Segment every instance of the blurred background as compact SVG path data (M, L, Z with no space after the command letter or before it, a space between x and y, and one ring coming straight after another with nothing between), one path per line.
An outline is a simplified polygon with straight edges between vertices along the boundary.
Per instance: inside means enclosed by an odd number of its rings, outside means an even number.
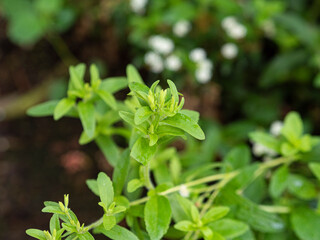
M219 136L219 141L215 140L216 154L222 154L235 144L247 141L247 133L258 128L268 128L273 121L281 120L288 111L294 110L300 112L313 134L320 133L320 0L170 0L164 1L144 0L0 0L0 239L15 240L26 239L25 230L31 227L46 229L50 218L41 212L44 200L60 201L65 193L70 193L73 208L82 222L91 223L100 213L96 197L90 193L85 184L86 179L95 177L99 171L112 172L98 148L92 143L81 147L78 143L82 125L75 119L63 119L57 122L50 118L32 118L26 116L26 109L45 100L58 99L66 95L68 76L68 66L80 62L97 64L103 77L124 76L126 65L132 63L137 67L148 84L158 79L172 79L186 98L185 108L197 110L205 120L215 127L214 135ZM118 93L120 98L127 93Z

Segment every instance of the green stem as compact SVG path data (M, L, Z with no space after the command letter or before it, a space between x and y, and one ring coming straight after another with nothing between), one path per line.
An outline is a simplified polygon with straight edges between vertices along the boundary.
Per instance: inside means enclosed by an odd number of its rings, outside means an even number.
M143 172L145 185L148 190L153 189L154 189L154 186L151 180L150 175L149 162L147 165L143 166Z

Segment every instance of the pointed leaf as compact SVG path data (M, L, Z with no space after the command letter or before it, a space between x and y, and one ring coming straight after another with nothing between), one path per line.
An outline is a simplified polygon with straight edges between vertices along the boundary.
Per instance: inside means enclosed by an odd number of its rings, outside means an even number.
M139 240L136 235L127 229L118 225L115 225L112 229L108 231L101 225L100 226L94 229L94 233L101 233L113 240Z
M27 110L27 115L34 117L42 117L49 116L53 115L55 109L59 101L57 100L51 100L53 101L48 101L37 105L32 107Z
M95 132L96 123L95 116L95 109L93 104L89 102L79 102L78 105L78 110L80 119L85 132L88 136L89 137L93 137Z
M112 183L110 179L105 173L101 172L98 175L97 182L101 200L107 207L113 202L114 194L113 187Z
M55 106L54 113L54 120L58 120L66 114L68 113L71 108L75 105L75 100L73 99L65 98L61 100L60 100L56 107Z
M139 108L135 113L134 120L135 124L139 125L140 124L144 122L149 119L149 117L153 114L153 110L152 112L151 109L147 106L146 106Z
M143 81L141 77L136 68L132 65L128 65L126 71L129 84L130 83L134 82L143 83Z
M99 91L96 91L100 98L109 106L113 109L116 109L117 107L117 105L116 100L112 94L106 91L101 90L97 90Z
M149 146L149 142L148 139L141 137L135 142L135 143L132 148L130 156L142 164L145 165L151 160L155 153L157 149L157 147L156 145L152 146Z
M269 188L270 195L274 198L275 198L279 197L286 188L288 184L289 171L287 166L285 165L276 170L272 176L271 179L270 183Z

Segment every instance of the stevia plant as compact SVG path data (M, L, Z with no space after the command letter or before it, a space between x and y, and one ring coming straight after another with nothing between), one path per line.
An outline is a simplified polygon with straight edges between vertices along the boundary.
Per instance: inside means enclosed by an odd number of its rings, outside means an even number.
M217 128L213 123L206 123L207 138L198 124L199 116L197 112L183 109L184 99L177 89L173 81L167 80L168 89L161 89L159 80L148 87L134 67L129 64L126 78L121 77L101 79L95 66L90 66L90 82L85 83L85 64L70 67L70 80L67 96L59 101L47 102L31 108L28 113L33 116L44 116L53 115L56 120L64 116L79 118L84 129L79 142L84 144L90 141L95 141L104 154L107 160L114 168L112 177L102 172L94 179L87 180L87 186L101 199L98 203L103 211L103 215L91 224L83 224L69 207L69 196L65 195L64 202L46 202L42 212L53 214L49 226L50 231L31 229L26 230L28 235L41 240L78 239L83 240L94 239L94 234L101 234L110 239L120 240L141 239L211 239L215 240L294 239L320 239L320 231L312 225L320 221L320 214L317 205L319 193L320 168L318 156L320 146L318 138L305 133L300 116L295 111L288 114L278 135L274 136L260 130L251 133L250 138L256 144L260 144L273 151L273 155L261 162L251 156L250 148L244 144L234 147L226 154L217 155L221 142ZM127 86L130 91L125 101L117 101L112 94ZM185 149L178 152L173 143L177 137L185 140ZM122 135L127 142L122 148L112 139L112 135ZM121 121L123 125L113 124Z

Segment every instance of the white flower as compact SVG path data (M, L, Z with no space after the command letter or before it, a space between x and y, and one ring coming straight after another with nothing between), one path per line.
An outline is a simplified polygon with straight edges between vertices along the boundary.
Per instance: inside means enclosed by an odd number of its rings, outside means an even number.
M186 197L186 198L190 196L190 193L186 185L185 186L184 184L180 186L179 193L182 197Z
M224 29L226 30L232 28L236 25L238 24L238 23L235 17L231 16L229 16L223 19L221 24Z
M221 51L222 56L226 58L227 59L232 59L236 57L238 53L238 47L233 43L227 43L222 46Z
M182 21L178 21L173 27L173 32L176 36L180 37L184 37L191 29L191 25L189 21L185 20L180 20Z
M247 32L247 31L246 27L240 24L237 25L236 25L232 28L230 28L227 32L227 33L231 38L236 39L241 39L245 37Z
M210 81L212 77L212 73L211 69L203 68L197 68L195 72L195 76L198 82L204 84Z
M143 14L145 12L145 8L148 1L149 0L131 0L130 3L130 4L132 11L138 14Z
M177 71L181 68L182 64L180 58L178 56L174 55L170 55L165 61L166 68L172 71Z
M238 22L236 18L232 16L230 16L223 19L221 24L224 29L229 36L230 37L234 39L241 39L245 37L247 33L247 30L245 26Z
M163 71L164 66L163 61L160 55L154 52L147 52L144 57L144 59L145 63L149 66L151 71L155 73L161 73L159 72Z
M255 156L260 157L265 155L268 156L272 157L277 155L277 153L271 149L268 148L263 145L258 143L254 143L253 146L252 151Z
M155 51L161 54L165 54L166 55L172 52L174 48L174 44L172 40L168 38L163 37L158 35L150 37L148 42L150 47Z
M281 121L276 121L272 123L270 127L270 133L275 136L279 136L281 133L282 127L283 129L283 122Z
M199 62L205 59L206 59L206 53L204 49L200 48L196 48L194 49L190 52L189 57L192 61L197 62Z

